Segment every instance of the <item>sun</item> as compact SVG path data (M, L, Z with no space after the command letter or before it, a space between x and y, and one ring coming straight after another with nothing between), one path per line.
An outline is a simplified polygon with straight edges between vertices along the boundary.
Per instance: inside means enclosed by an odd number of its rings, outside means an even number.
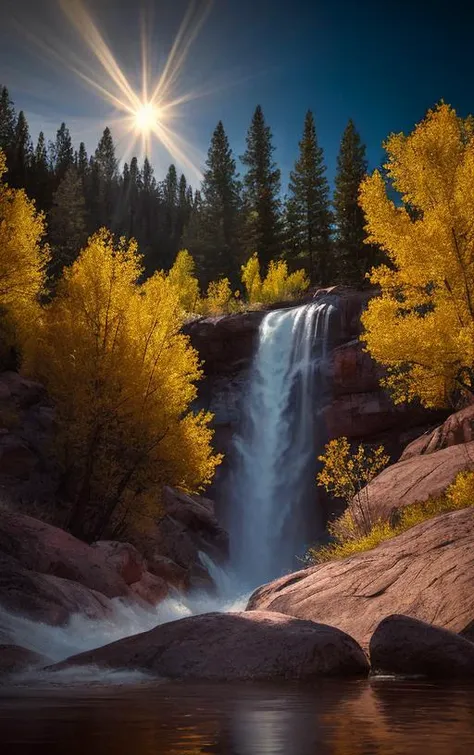
M160 110L157 106L150 102L149 103L141 104L134 114L135 126L138 131L148 133L155 129L160 119Z

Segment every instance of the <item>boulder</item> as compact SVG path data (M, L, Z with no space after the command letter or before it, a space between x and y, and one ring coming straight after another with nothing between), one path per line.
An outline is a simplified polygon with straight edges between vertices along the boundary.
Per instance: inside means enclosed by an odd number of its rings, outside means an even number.
M389 615L378 625L370 641L370 655L372 670L376 672L415 675L421 675L434 678L453 678L466 677L474 679L474 644L453 632L404 615Z
M140 580L130 585L132 593L151 605L155 606L167 597L169 592L168 584L164 579L154 575L147 571L145 571L141 576Z
M49 659L35 652L16 645L4 644L0 646L0 676L24 671L32 667L43 667L51 662Z
M91 545L96 550L103 556L107 564L118 572L127 585L138 582L147 571L147 566L146 561L137 549L129 543L125 543L114 541L97 541Z
M137 669L174 679L183 679L223 681L235 680L286 679L302 680L325 676L355 676L368 674L368 662L362 650L352 638L335 628L267 612L227 614L213 613L190 617L159 626L152 630L70 658L52 668L62 668L74 665L92 665L103 667Z
M474 508L444 514L420 524L371 550L348 558L321 564L283 577L259 588L250 598L247 610L270 610L338 627L352 636L362 645L366 647L375 628L383 618L394 613L404 614L458 632L464 629L474 618Z
M3 511L0 520L0 551L15 558L24 568L47 575L51 575L74 581L90 589L101 593L110 598L128 595L127 585L117 571L109 565L100 550L93 548L59 528L25 515Z
M455 478L459 472L474 469L474 441L464 444L454 445L429 454L414 456L389 466L384 470L367 485L362 492L362 496L366 496L367 505L370 510L373 519L382 518L389 518L394 510L416 502L426 501L430 497L440 496Z
M169 558L163 556L157 551L151 548L148 552L148 566L149 572L158 577L163 579L167 584L179 590L184 591L189 585L188 574L187 570Z
M206 553L213 561L221 562L228 556L228 535L219 525L214 514L214 505L212 501L196 495L191 496L171 488L165 488L163 498L163 516L145 534L136 532L133 535L133 542L146 559L149 571L165 579L170 576L169 584L182 587L197 588L204 585L212 587L213 582L201 560L200 553Z
M113 615L113 603L102 594L70 580L38 573L25 568L14 558L0 552L0 605L10 613L18 614L32 620L53 625L65 625L73 614L80 613L91 619L103 619Z
M460 444L467 444L474 441L474 405L470 405L449 416L443 424L427 432L408 445L399 460L404 461L415 456L432 453L444 448Z

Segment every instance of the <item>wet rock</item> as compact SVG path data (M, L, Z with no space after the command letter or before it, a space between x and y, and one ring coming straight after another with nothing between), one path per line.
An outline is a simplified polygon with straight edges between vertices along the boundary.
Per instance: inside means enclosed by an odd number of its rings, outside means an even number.
M103 554L59 528L25 515L4 511L0 519L0 551L15 558L23 567L40 573L72 580L90 589L101 593L110 598L128 595L128 586L116 570L109 566Z
M367 646L375 627L388 615L398 613L429 622L436 616L436 624L454 632L461 632L474 618L474 507L460 511L444 514L423 523L369 551L344 559L321 564L283 577L259 588L250 598L248 610L271 610L335 626L349 633L363 646Z
M148 558L148 568L150 572L156 576L161 578L169 585L179 590L185 590L189 585L189 575L187 570L169 558L162 555L158 552L151 549L147 552Z
M138 582L147 571L147 566L146 561L139 551L132 544L113 541L98 541L92 544L92 547L99 552L110 567L118 572L127 585Z
M154 575L147 571L142 574L140 580L130 585L130 588L134 596L137 596L149 604L155 606L166 598L169 593L169 588L167 583L164 579Z
M268 612L225 614L214 613L190 617L159 626L150 631L71 658L53 668L90 664L106 667L144 670L173 679L241 680L282 679L304 680L324 676L355 676L368 674L368 663L364 653L355 641L346 634L332 627L299 620Z
M392 615L385 618L377 627L370 641L370 655L372 670L376 672L421 675L434 678L453 678L466 677L474 679L474 644L459 635L447 630L404 615Z

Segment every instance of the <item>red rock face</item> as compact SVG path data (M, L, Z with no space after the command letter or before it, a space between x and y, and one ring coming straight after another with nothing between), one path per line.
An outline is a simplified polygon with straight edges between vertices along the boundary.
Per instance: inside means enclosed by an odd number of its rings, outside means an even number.
M388 615L395 613L404 614L460 633L474 618L474 507L436 517L373 549L350 558L318 565L284 577L260 588L250 598L248 610L270 610L338 627L357 639L361 645L366 647L377 624Z
M160 676L175 679L203 679L219 681L236 680L281 679L307 680L322 676L348 676L367 675L368 663L362 650L352 638L335 628L274 613L258 611L251 613L220 614L216 613L195 616L159 626L152 630L87 653L82 653L52 668L60 668L88 664L116 668L132 668L151 672Z

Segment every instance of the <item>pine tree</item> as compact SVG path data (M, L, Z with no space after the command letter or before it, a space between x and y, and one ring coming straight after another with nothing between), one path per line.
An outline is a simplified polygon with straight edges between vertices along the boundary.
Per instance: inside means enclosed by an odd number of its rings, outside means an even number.
M169 167L168 172L162 185L162 189L164 205L164 223L163 227L164 235L164 267L169 268L172 264L177 253L180 239L177 239L178 195L178 181L176 168L173 164Z
M313 114L308 110L305 119L303 136L299 144L299 157L290 175L289 194L286 207L287 223L290 239L290 247L297 257L305 259L311 282L324 285L329 282L331 274L331 216L329 194L329 185L327 180L322 148L318 145Z
M82 180L75 166L71 166L67 171L53 197L53 205L50 215L50 239L53 249L51 268L51 273L54 278L59 276L64 266L68 266L73 263L87 238L86 211Z
M44 133L40 131L32 160L31 192L36 201L38 207L42 210L49 210L51 203L51 192L52 188L51 179L48 162L48 157Z
M9 95L8 89L2 86L0 93L0 149L2 149L6 157L8 162L14 145L16 118L14 107Z
M89 162L84 142L81 142L79 148L77 155L76 166L79 175L83 181L86 177L89 169Z
M262 264L266 268L271 260L279 256L281 249L281 219L279 193L280 189L280 172L273 160L274 150L270 128L266 125L261 106L257 106L247 135L247 149L241 160L248 169L244 178L244 201L246 217L246 250L247 256L257 251Z
M360 184L366 175L368 166L365 156L366 147L362 142L353 122L349 120L342 137L337 163L337 171L335 182L334 200L336 235L336 249L338 269L338 278L345 283L359 284L364 280L365 274L375 262L376 248L363 244L366 237L364 229L365 221L363 212L359 204L358 199Z
M114 196L116 192L117 166L117 160L115 156L115 147L110 129L106 127L96 149L94 157L95 180L98 190L98 214L97 219L98 225L114 230L118 220L114 214Z
M205 248L202 262L204 278L208 281L221 277L227 277L234 283L238 283L241 259L239 224L241 204L240 193L241 188L236 171L236 164L222 123L220 120L213 134L206 163L207 167L202 184L203 207L202 216L202 232Z
M51 144L51 148L52 166L57 179L57 185L64 176L69 167L74 163L74 155L71 137L69 130L63 122L57 132L55 142Z
M27 121L24 112L20 111L15 128L14 140L10 156L10 162L9 181L11 186L18 188L25 188L28 194L29 186L29 181L33 158L33 150Z

